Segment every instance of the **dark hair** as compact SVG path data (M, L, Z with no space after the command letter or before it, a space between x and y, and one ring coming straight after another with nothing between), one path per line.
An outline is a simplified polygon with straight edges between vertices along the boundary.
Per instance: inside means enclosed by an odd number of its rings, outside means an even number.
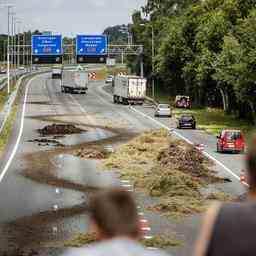
M247 154L246 159L247 169L249 174L250 180L250 189L255 191L256 189L256 135L255 133L252 137L251 144L249 145Z
M120 236L127 236L135 238L139 238L139 221L136 204L130 192L117 188L115 188L96 193L90 200L90 213L92 219L104 235L109 238Z

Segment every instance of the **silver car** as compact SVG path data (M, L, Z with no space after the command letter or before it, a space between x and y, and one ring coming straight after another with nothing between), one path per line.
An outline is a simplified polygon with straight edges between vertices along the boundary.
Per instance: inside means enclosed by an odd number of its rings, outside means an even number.
M158 104L155 111L155 117L166 116L166 117L170 117L172 116L171 109L169 104Z

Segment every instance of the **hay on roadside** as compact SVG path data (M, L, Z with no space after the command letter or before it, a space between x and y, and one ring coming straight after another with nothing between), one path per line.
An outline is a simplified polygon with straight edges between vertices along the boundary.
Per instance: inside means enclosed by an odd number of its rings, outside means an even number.
M87 233L83 234L80 234L76 235L73 239L65 241L64 246L67 247L81 247L85 245L90 244L97 241L96 236L95 234L91 233Z
M215 200L213 196L208 198L201 192L209 183L224 182L222 178L217 177L215 172L211 168L211 162L196 149L192 146L169 135L167 131L162 129L154 131L147 132L135 138L128 143L123 145L105 161L107 167L118 171L123 178L127 178L133 181L136 188L142 189L151 196L158 197L161 203L151 206L150 210L161 212L169 216L186 216L204 211L210 200Z
M163 249L170 247L174 247L181 246L182 244L182 242L176 238L177 237L173 234L164 234L160 235L155 235L154 237L147 239L141 239L140 241L143 245L147 247L151 247Z

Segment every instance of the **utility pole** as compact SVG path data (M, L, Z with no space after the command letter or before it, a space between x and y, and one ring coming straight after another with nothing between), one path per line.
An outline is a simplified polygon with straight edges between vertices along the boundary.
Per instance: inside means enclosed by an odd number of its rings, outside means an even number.
M7 44L7 92L9 96L10 92L10 16L11 12L10 11L12 7L13 6L9 5L7 6L8 14L8 18L7 16L8 22L7 21L8 26L7 24L8 28L7 26L8 33Z
M10 93L10 58L9 54L10 55L9 51L10 45L10 12L11 6L9 6L7 7L8 11L8 31L7 48L7 92L9 96Z
M155 36L154 33L154 29L153 25L149 24L148 24L151 28L151 37L152 53L152 96L154 100L155 96L155 82L154 75L155 69L154 65L155 49L154 40ZM139 25L141 26L146 26L146 24L142 23L142 24Z
M15 12L12 12L11 14L12 16L11 23L11 27L12 43L12 53L11 57L12 63L12 68L13 70L11 71L15 72L14 68L15 70L15 30L14 26Z
M122 51L121 58L122 66L124 63L124 52Z
M143 46L141 46L140 53L140 74L143 79L144 76L144 70L143 55Z
M6 42L7 41L3 40L3 64L6 64Z
M151 25L152 33L152 75L153 73L152 80L152 96L154 100L155 96L155 83L154 74L155 70L154 65L155 49L154 42L154 29L153 25Z
M22 65L25 66L25 43L26 45L25 40L25 28L23 28L23 33L22 46L23 44L22 51Z
M18 36L17 41L18 39L17 44L17 67L19 70L20 62L20 26L21 22L18 20L16 20L17 30Z
M14 62L15 76L16 76L17 60L17 51L16 44L17 46L16 39L16 18L14 17L13 25L14 37L14 45L13 43L14 51Z

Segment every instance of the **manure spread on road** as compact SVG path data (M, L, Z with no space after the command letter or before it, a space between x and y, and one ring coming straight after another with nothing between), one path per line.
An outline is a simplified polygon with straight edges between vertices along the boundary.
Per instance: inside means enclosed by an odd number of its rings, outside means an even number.
M81 215L86 219L87 211L86 198L90 197L91 194L100 189L99 187L91 187L87 184L70 180L62 177L58 172L62 173L61 169L54 165L54 159L64 155L74 157L83 162L80 166L84 166L84 171L86 172L87 161L99 161L107 158L110 153L105 147L116 143L126 142L136 135L124 129L110 129L112 136L102 139L97 139L94 141L84 142L80 144L70 146L62 145L58 140L76 133L86 133L88 126L91 132L100 130L105 131L102 127L92 126L85 124L67 124L63 123L59 124L56 123L45 126L41 129L38 129L39 134L44 137L29 141L45 147L45 150L29 153L24 156L26 163L25 168L21 171L21 175L28 179L38 183L47 185L59 189L67 189L84 193L82 197L83 205L76 205L70 208L54 210L54 209L22 218L10 223L7 223L2 231L6 234L6 239L5 248L1 248L0 252L4 253L7 246L6 256L44 255L44 248L48 246L54 248L60 247L61 250L64 246L64 242L74 237L77 233L82 231L79 220ZM65 233L62 228L64 222L69 224L69 218L72 223L75 222L78 228L71 230L67 229L65 224ZM56 146L53 148L46 146ZM102 176L106 174L101 172Z
M104 161L106 168L118 171L122 177L132 180L138 190L142 190L152 197L157 198L157 203L149 207L148 210L160 213L172 218L178 218L187 216L204 211L209 204L211 200L216 200L226 201L229 197L213 195L210 196L202 190L210 184L219 183L224 183L228 180L224 177L219 177L213 169L213 163L203 156L201 152L196 149L192 146L170 135L163 129L147 132L139 136L127 143L119 147L109 158Z
M59 209L58 212L52 211L41 212L28 217L24 217L10 223L6 224L2 231L3 233L8 235L8 245L4 245L9 247L8 248L5 253L4 248L0 248L1 255L12 256L43 255L47 255L38 252L45 244L50 243L54 246L56 242L57 245L59 241L63 239L63 237L61 238L63 234L57 235L55 230L52 228L62 226L63 220L68 218L75 217L79 215L88 213L88 206L85 204L86 203L69 208ZM70 233L70 234L63 235L67 238L73 235Z
M65 145L58 141L59 140L53 139L41 138L43 139L38 139L28 140L28 142L31 142L38 143L38 146L51 146L60 147L64 147Z
M85 130L81 129L74 125L70 124L50 124L52 125L48 125L41 129L38 129L38 131L41 135L45 136L50 135L65 135L76 134L84 132L86 132Z

